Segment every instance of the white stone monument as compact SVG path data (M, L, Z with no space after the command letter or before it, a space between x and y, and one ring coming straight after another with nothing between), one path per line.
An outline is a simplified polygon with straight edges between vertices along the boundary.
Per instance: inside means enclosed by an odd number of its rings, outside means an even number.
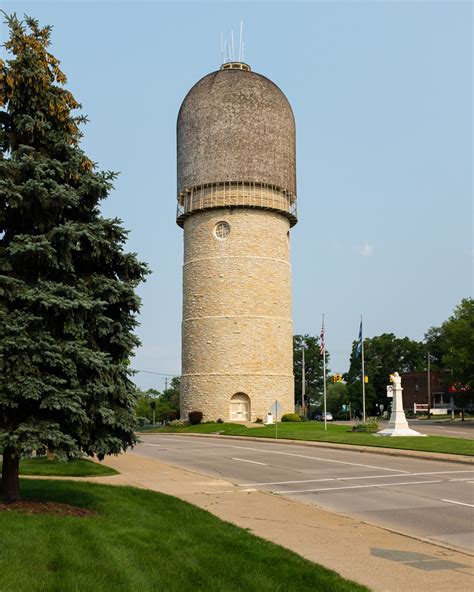
M271 425L274 423L273 419L273 415L271 411L270 410L267 414L266 420L265 420L264 424L267 425Z
M387 429L380 431L375 435L382 436L423 436L425 435L409 428L408 423L403 408L401 378L396 371L392 376L393 380L393 384L391 388L387 387L387 395L390 396L389 393L391 389L393 398L391 415Z

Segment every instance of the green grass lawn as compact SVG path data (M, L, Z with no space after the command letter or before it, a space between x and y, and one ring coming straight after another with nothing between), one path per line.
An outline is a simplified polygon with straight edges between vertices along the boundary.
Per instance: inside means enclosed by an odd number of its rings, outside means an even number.
M95 476L106 476L119 474L115 469L85 459L78 459L65 462L54 460L49 460L43 457L23 459L20 462L20 474L25 475L78 477ZM0 461L0 473L2 464ZM3 591L0 587L0 591Z
M414 437L380 437L365 433L351 432L351 425L337 425L328 423L328 432L324 432L324 423L311 421L300 423L281 423L277 425L278 438L315 441L401 449L468 455L474 455L474 443L467 439L438 436ZM223 435L233 435L250 436L266 438L275 438L275 426L248 428L239 424L225 423L221 424L211 423L198 425L174 428L166 427L149 431L160 433L170 432L199 433L215 433L219 432Z
M367 589L272 543L259 538L242 529L220 520L209 513L170 496L129 487L108 486L88 483L24 480L21 484L22 497L77 505L95 511L96 515L86 517L28 514L12 511L0 511L0 591L5 592L116 592L257 591L288 591L355 592Z

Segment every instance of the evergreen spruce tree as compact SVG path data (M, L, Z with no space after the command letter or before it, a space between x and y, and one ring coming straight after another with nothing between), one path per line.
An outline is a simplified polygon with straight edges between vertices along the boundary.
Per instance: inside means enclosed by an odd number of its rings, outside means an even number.
M127 234L118 219L105 219L98 208L111 190L115 173L99 171L80 148L80 125L86 121L84 116L71 114L81 107L64 85L67 79L59 68L59 62L48 50L52 27L40 27L36 20L5 15L10 34L5 46L10 59L0 62L0 447L3 452L2 487L3 499L8 502L19 498L18 469L20 457L36 450L50 450L60 457L71 458L84 454L99 456L118 453L134 443L134 422L135 390L130 378L129 358L139 342L133 333L140 304L134 290L148 273L146 265L138 261L136 255L123 252Z

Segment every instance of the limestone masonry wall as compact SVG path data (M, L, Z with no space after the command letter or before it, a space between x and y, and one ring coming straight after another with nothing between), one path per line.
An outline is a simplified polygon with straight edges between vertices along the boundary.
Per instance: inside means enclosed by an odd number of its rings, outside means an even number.
M263 418L276 398L281 404L285 413L294 411L294 389L292 353L291 288L289 221L283 214L257 209L235 208L218 208L192 214L184 223L183 310L181 408L182 417L186 418L189 411L198 410L203 412L205 420L230 420L230 399L237 393L245 393L250 399L250 419Z

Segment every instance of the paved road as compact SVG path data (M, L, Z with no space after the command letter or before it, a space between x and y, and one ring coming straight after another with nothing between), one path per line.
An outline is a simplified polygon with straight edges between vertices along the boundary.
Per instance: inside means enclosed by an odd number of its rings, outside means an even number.
M474 439L474 422L470 421L462 422L458 421L450 422L432 422L427 420L423 421L413 420L409 420L410 427L422 433L430 435L437 435L462 438Z
M449 544L459 548L474 551L474 468L460 463L424 460L367 453L274 443L270 440L260 442L155 434L141 436L142 442L135 449L135 454L158 459L168 464L227 480L249 490L256 489L268 491L331 511L350 516L403 533Z

